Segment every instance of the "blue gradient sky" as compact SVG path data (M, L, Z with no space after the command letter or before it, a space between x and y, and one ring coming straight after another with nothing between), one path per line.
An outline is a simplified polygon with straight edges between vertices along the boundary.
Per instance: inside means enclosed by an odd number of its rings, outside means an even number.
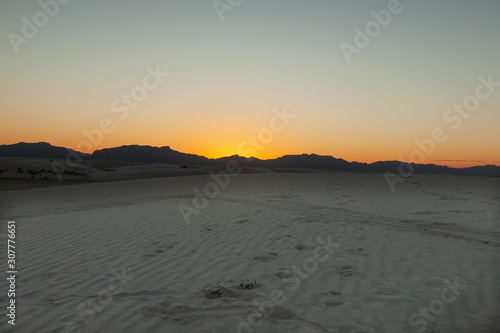
M85 137L81 131L96 129L103 118L111 118L114 128L91 150L126 144L170 145L173 149L214 157L239 153L238 145L267 126L275 108L286 108L297 117L256 155L263 158L299 153L319 153L362 162L407 158L417 147L414 141L430 138L433 128L442 128L448 137L445 142L437 144L434 153L425 155L426 161L461 160L460 165L500 163L500 87L455 129L443 120L446 110L473 94L481 76L491 75L500 82L500 1L430 0L401 0L401 13L392 16L390 23L348 64L339 45L343 42L353 44L355 26L364 29L365 23L375 20L369 12L386 9L390 1L271 1L244 0L220 19L211 1L90 1L74 0L59 6L59 12L15 53L8 36L10 32L22 36L23 15L30 21L41 8L36 1L0 1L0 27L1 39L0 143L47 141L55 145L76 148ZM157 66L170 75L122 120L111 109L112 102L142 82L147 66ZM452 161L435 163L455 165Z

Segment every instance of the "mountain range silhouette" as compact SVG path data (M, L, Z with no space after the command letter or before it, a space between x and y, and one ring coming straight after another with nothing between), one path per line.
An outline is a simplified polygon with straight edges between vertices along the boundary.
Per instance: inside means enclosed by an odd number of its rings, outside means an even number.
M161 163L183 165L209 166L226 164L230 161L236 161L243 166L274 168L298 168L337 171L382 172L392 172L397 174L401 168L403 161L382 161L371 163L350 162L331 156L312 154L286 155L273 159L264 160L253 157L249 158L236 155L213 159L194 154L183 153L172 149L168 146L159 147L135 145L126 145L118 147L96 150L91 155L63 147L57 147L45 142L31 143L21 142L13 145L0 145L0 157L13 157L59 159L65 159L71 154L76 154L84 160L119 160L138 163ZM477 166L462 168L452 168L445 166L433 164L419 164L411 163L415 173L444 174L474 176L491 176L500 177L500 167L495 165Z

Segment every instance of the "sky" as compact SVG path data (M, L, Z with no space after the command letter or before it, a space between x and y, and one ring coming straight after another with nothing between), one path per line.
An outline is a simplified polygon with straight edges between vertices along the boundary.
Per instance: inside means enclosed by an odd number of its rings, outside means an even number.
M175 150L214 158L236 154L264 158L273 158L288 154L314 153L361 162L400 160L456 166L500 164L500 1L436 0L344 1L252 0L86 1L80 0L0 1L0 113L0 144L41 141L86 152L129 144L168 146Z

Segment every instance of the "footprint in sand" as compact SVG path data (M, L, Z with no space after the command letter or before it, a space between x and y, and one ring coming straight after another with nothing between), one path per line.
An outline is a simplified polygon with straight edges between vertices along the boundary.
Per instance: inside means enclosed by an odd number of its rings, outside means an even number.
M301 243L299 243L293 246L293 247L298 250L300 251L305 250L311 249L315 247L313 246L305 245Z
M146 260L160 255L166 251L166 250L175 248L174 247L174 244L168 244L157 247L157 248L147 252L146 253L142 255L142 259Z
M326 295L337 296L341 296L342 294L340 292L336 291L332 290L334 291L326 291L322 294Z
M344 303L337 301L329 300L324 303L327 306L332 307L336 307L341 305Z
M149 317L156 316L160 317L163 319L168 319L176 321L185 321L189 322L195 320L197 316L200 311L200 309L190 307L184 304L170 304L166 301L162 301L152 306L145 306L140 310L144 315Z
M276 259L279 255L278 253L271 252L271 253L265 255L257 256L254 257L250 260L265 262L271 261Z
M202 294L208 299L229 298L239 298L241 289L247 292L258 288L262 286L262 284L253 279L246 279L246 278L238 281L234 280L225 281L219 282L210 287L206 289L202 290Z
M252 279L241 279L237 285L238 288L244 290L252 290L261 287L262 285L261 283L257 283L256 280Z
M236 298L240 297L239 293L234 289L230 286L226 286L221 284L219 284L215 286L202 291L204 296L208 299L214 299L226 297L227 298Z
M211 231L219 225L217 224L206 224L208 225L203 225L202 228L203 228L202 230L206 232L210 232Z
M367 256L366 252L365 254L363 248L354 248L344 251L347 253L352 255L363 256Z
M331 297L332 297L333 295L334 299L330 299L324 302L324 306L325 305L329 307L336 307L341 305L344 303L337 300L335 299L342 295L341 293L337 291L332 290L330 291L326 291L322 294Z
M345 265L347 266L343 266L341 270L339 272L340 275L345 276L350 276L354 275L358 273L358 270L356 266L352 265Z
M290 270L285 270L287 271L280 271L275 273L274 275L280 279L283 279L292 277L293 274L292 273Z

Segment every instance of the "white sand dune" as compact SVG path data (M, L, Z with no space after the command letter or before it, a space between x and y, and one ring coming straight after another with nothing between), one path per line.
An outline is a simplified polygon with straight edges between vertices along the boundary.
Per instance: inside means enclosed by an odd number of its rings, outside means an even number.
M202 175L207 175L211 172L217 173L226 170L226 165L214 166L184 166L161 163L138 163L114 160L87 160L80 163L69 164L64 160L58 159L11 157L0 157L0 191L67 185L95 182L171 177ZM267 168L259 167L243 167L241 173L269 173L274 172ZM316 173L320 171L311 169L284 169L283 172L299 172Z
M347 173L286 174L263 173L233 175L229 184L186 224L178 205L193 205L193 189L203 190L213 180L208 176L160 178L0 192L0 216L3 221L15 220L17 225L18 275L16 332L123 332L398 332L500 332L500 218L500 179L467 177L415 175L391 193L382 174ZM2 305L8 302L6 292L0 294ZM0 331L8 331L5 315ZM427 317L418 313L430 307Z

